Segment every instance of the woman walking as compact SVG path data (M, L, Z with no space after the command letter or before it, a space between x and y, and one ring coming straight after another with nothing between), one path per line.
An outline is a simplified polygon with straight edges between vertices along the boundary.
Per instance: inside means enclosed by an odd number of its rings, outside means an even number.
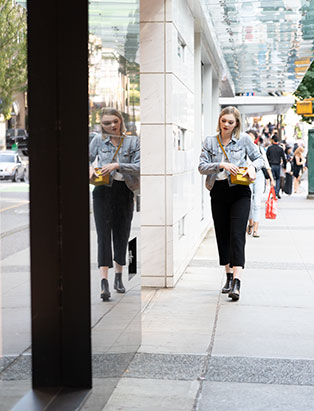
M251 206L248 225L247 229L247 233L255 238L261 237L259 236L258 229L260 218L260 213L262 197L265 190L265 178L263 170L256 171L256 178L254 182L250 184L250 188L252 193L251 202ZM265 167L264 169L270 181L271 186L275 187L275 181L272 174L271 168L268 161L265 150L262 146L263 139L257 135L256 130L248 130L247 134L251 137L252 141L256 143L260 152L262 155L265 163Z
M294 193L298 193L299 192L299 188L301 177L301 175L304 163L305 163L303 155L304 149L301 145L295 150L292 162L293 164L294 187Z
M123 117L119 111L111 108L103 108L101 114L101 121L102 133L95 135L90 144L90 175L91 183L95 183L95 179L100 175L109 177L107 184L97 185L93 191L93 204L98 244L98 266L100 270L101 282L101 298L105 301L109 300L111 294L109 290L108 275L109 268L113 267L113 259L115 263L115 274L114 287L118 293L125 293L122 277L123 267L126 263L126 254L134 208L133 191L139 188L140 164L140 149L137 137L125 135L125 127ZM97 158L98 170L94 168L93 163ZM112 256L112 250L111 241L113 244L114 256Z
M212 211L218 249L220 265L224 265L227 279L221 293L228 293L230 298L234 301L240 300L240 286L241 272L245 265L245 252L246 230L250 209L251 191L248 185L231 184L231 175L237 175L239 168L247 165L246 156L252 161L244 174L252 182L256 179L256 172L264 166L264 160L257 147L246 133L241 133L241 114L233 105L223 109L219 115L217 131L219 133L205 138L200 158L199 173L206 175L206 187L210 191Z

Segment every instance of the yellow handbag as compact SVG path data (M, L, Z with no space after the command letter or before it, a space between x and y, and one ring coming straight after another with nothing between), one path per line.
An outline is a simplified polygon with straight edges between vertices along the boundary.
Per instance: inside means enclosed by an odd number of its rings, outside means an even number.
M246 185L250 185L252 182L249 178L249 176L248 175L244 176L242 175L247 171L247 167L239 167L239 169L237 175L230 174L230 180L232 184ZM217 140L227 160L229 161L228 157L219 139L219 138L217 134Z
M95 175L90 179L90 183L96 186L103 185L109 185L110 181L110 174L102 175L101 172L101 168L95 168L94 171L95 171Z
M94 168L95 173L90 180L90 184L92 184L96 186L105 185L110 185L110 174L102 175L101 172L101 168L96 167L95 170ZM124 139L124 135L120 141L119 145L117 148L111 161L111 163L114 161L122 145Z

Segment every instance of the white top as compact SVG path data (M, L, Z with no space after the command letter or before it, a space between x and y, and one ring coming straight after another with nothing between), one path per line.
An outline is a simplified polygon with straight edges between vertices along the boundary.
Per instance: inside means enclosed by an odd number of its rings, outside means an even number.
M113 179L119 181L125 181L125 180L122 173L119 172L115 170L115 172L113 174Z
M224 180L228 178L228 175L225 169L224 168L221 172L220 170L216 177L216 180ZM224 162L228 161L224 153L223 154L222 161L220 162Z

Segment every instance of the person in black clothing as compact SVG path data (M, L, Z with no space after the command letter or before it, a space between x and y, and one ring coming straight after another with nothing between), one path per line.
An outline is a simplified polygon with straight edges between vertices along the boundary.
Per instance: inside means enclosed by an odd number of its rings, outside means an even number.
M280 187L280 169L281 159L283 162L283 166L285 171L286 165L286 158L283 149L278 144L278 138L275 134L272 138L272 145L268 147L266 154L271 167L272 173L275 180L275 190L277 198L281 198L279 193Z

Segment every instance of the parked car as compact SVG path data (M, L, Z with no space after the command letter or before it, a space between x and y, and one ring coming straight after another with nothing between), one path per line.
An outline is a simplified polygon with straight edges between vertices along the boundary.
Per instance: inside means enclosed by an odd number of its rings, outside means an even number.
M26 130L24 129L12 129L12 128L6 130L6 145L7 149L11 149L16 145L17 147L24 155L28 155L28 134Z
M10 150L0 151L0 180L11 180L15 182L19 181L17 180L26 181L26 176L27 172L26 167L23 163L19 155L16 151Z

